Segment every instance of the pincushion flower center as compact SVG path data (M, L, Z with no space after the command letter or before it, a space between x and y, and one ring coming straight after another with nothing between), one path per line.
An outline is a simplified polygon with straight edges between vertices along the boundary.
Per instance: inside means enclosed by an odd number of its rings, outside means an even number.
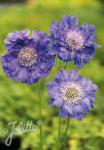
M78 85L75 83L70 83L72 84L65 85L65 87L61 90L64 103L65 102L71 103L69 102L74 103L75 103L80 100L83 96L84 92L82 88Z
M19 61L22 66L29 67L32 65L37 62L37 54L33 49L29 47L24 47L26 48L21 49L18 55Z
M66 41L70 49L76 51L80 49L82 47L84 42L83 43L83 38L81 34L79 32L75 31L69 31L67 34Z
M69 99L74 99L78 97L79 95L79 94L78 90L73 87L70 87L69 89L68 87L65 93L66 98Z

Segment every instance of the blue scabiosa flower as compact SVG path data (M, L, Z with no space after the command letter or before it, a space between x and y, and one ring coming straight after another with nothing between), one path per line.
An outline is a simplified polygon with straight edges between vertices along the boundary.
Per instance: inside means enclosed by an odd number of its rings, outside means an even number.
M2 56L2 63L4 72L11 78L17 81L23 82L24 83L31 84L37 82L39 78L44 78L49 74L51 69L54 65L54 57L52 54L51 56L49 52L51 49L51 43L49 37L45 33L38 31L32 31L32 33L31 35L29 30L21 30L23 31L19 31L12 33L11 32L5 40L5 45L7 52L6 54Z
M64 70L60 70L56 77L55 77L53 82L49 83L47 86L50 97L51 97L50 104L51 105L60 107L60 113L61 117L70 117L75 118L79 120L81 120L84 116L87 112L88 113L93 106L94 105L95 95L97 88L98 87L89 80L90 79L84 78L80 75L79 75L77 71L73 70L73 71L69 73Z
M78 24L78 20L76 17L70 16L64 16L59 24L58 24L54 21L50 29L51 34L51 38L53 42L56 46L55 50L54 48L54 53L56 53L60 59L65 61L67 62L73 60L74 60L74 64L79 68L82 68L83 64L85 64L89 62L89 60L93 58L94 53L96 46L97 48L96 41L95 28L93 25L88 25L90 24L85 23L81 26L80 27L76 24Z

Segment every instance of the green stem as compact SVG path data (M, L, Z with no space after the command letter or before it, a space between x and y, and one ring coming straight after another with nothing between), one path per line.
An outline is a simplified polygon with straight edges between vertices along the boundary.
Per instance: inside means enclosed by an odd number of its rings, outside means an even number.
M61 117L59 115L59 122L58 135L58 150L60 150L61 142Z
M66 146L67 134L69 127L69 117L67 120L67 124L66 129L64 135L63 146L64 150L66 149Z
M42 105L41 92L41 81L39 81L39 116L41 122L42 120ZM40 125L40 150L43 150L43 146L42 135L43 137L42 132L42 125Z
M64 70L65 69L67 68L67 62L65 62Z

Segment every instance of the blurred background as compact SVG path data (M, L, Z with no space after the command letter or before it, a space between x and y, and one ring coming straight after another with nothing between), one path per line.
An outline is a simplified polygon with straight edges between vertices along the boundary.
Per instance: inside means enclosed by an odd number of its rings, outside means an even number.
M63 15L71 15L79 17L79 25L85 22L96 25L97 43L101 45L101 49L96 49L94 60L93 60L79 72L86 77L88 77L95 83L99 86L99 89L96 96L95 107L91 111L82 121L78 121L73 119L70 120L70 126L68 135L67 140L67 149L74 150L104 150L104 0L0 0L0 56L6 52L4 48L4 40L9 32L13 32L17 30L28 29L38 29L49 33L49 28L53 20L60 21ZM24 84L16 82L10 79L3 73L1 63L0 66L0 149L10 149L17 150L15 149L24 150L40 150L39 141L39 128L36 132L31 132L20 135L14 137L11 147L4 146L5 139L8 135L4 129L8 127L8 122L15 121L21 122L22 120L25 124L28 121L33 121L36 125L39 120L38 113L39 115L38 102L38 90L37 85L28 86ZM49 99L45 85L46 82L53 79L53 78L58 71L64 64L58 60L57 61L58 66L52 69L51 74L43 81L42 86L42 106L43 124L42 124L44 131L44 150L56 150L57 143L58 115L58 109L53 107L48 106ZM62 132L62 136L66 123L66 119L63 119ZM71 62L66 69L69 71L74 68Z

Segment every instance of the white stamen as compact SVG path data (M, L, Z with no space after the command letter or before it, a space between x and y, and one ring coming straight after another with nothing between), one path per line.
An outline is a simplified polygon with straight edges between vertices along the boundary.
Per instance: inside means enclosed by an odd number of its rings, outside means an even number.
M63 98L63 101L69 103L76 103L80 100L83 95L83 90L82 89L78 84L74 83L69 83L62 88L60 90L61 93Z
M70 49L76 51L80 49L83 45L84 44L83 41L83 37L82 36L79 32L75 31L70 31L67 33L66 42L67 42Z
M22 49L21 50L18 55L19 61L22 66L29 67L35 63L37 62L37 54L34 50L33 52L33 49L29 47L26 47Z

